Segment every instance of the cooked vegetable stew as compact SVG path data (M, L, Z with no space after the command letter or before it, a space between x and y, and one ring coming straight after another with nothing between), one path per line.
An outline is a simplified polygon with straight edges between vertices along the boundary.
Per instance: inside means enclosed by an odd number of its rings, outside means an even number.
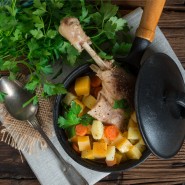
M77 78L75 82L69 89L69 91L64 98L62 102L65 106L66 111L65 111L64 115L60 116L58 122L61 128L65 129L69 141L74 150L84 159L95 160L98 162L105 162L109 166L117 165L122 162L129 160L129 159L136 160L140 159L141 156L146 147L139 130L136 118L135 112L132 112L127 120L126 127L124 130L117 127L116 125L102 122L92 117L88 113L96 104L98 97L98 95L102 88L102 84L100 79L96 75L90 76L86 75Z

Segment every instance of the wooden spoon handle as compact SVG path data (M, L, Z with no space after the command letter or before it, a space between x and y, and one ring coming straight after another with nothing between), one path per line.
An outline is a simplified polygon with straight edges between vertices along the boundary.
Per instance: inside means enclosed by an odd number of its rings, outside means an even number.
M142 38L143 38L151 42L153 41L155 34L156 27L157 25L161 14L166 0L147 0L146 3L139 27L138 28L136 32L136 36Z

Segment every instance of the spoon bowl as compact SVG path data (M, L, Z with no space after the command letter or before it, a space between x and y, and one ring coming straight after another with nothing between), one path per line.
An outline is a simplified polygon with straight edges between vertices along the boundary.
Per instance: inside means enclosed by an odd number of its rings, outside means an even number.
M65 161L59 152L56 148L42 129L36 117L36 114L38 109L38 105L34 105L30 102L27 106L23 107L24 103L31 99L34 95L27 91L27 90L23 89L22 85L17 81L12 81L7 78L9 77L3 77L1 78L0 79L0 91L6 94L4 103L7 110L10 114L12 116L16 119L18 120L27 121L33 128L39 132L48 145L52 150L58 159L60 163L61 168L63 172L70 184L79 185L77 184L83 185L87 185L88 183L74 167L70 164Z
M22 84L21 84L17 81L15 81L13 82L6 77L5 76L0 78L0 91L4 92L6 94L5 101L5 103L4 101L7 110L13 117L19 120L28 120L36 114L38 109L38 105L35 105L31 103L24 107L23 108L24 103L25 103L33 97L34 95L22 88Z

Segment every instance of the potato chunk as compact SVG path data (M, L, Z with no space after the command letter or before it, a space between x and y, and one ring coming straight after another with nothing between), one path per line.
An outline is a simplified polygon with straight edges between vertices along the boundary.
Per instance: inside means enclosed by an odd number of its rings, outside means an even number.
M78 99L76 98L78 97L73 94L69 92L65 95L65 96L63 100L64 103L68 105L70 105L73 100Z
M128 139L135 140L139 140L140 138L140 132L138 128L136 127L129 127L128 130Z
M81 154L81 157L87 159L94 159L93 150L83 150Z
M115 157L115 154L116 150L115 146L107 146L107 152L106 157L106 161L113 161Z
M143 155L142 154L140 151L136 146L132 146L126 154L129 159L141 159L139 158Z
M98 140L102 138L103 136L104 131L104 127L102 122L97 120L94 120L92 124L91 131L92 135L95 140Z
M89 136L78 136L78 143L79 151L90 150L91 148Z
M89 76L85 76L77 78L75 82L75 86L74 88L77 95L79 96L83 95L88 96L90 93L90 80Z
M124 137L121 141L116 144L116 148L122 153L124 153L128 151L129 151L130 147L133 146L130 142L130 141L125 138Z
M82 100L82 103L90 109L92 109L96 103L96 99L91 95L87 96L84 96Z

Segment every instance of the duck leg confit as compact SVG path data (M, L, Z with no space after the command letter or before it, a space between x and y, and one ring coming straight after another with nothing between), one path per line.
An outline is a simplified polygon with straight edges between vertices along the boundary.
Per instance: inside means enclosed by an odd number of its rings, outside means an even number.
M114 66L113 61L105 61L100 58L94 50L90 47L91 41L89 37L85 33L82 29L80 23L77 18L68 18L62 19L59 29L60 34L68 40L69 40L72 45L80 52L84 49L86 50L96 63L97 65L93 64L90 66L93 71L95 71L97 76L101 79L102 83L102 90L99 92L96 105L88 112L88 114L100 121L105 123L114 124L123 131L126 126L124 123L127 116L126 115L125 110L121 109L114 109L113 106L115 101L124 99L128 102L130 107L132 107L133 97L134 92L135 78L130 74L129 74L122 68Z

